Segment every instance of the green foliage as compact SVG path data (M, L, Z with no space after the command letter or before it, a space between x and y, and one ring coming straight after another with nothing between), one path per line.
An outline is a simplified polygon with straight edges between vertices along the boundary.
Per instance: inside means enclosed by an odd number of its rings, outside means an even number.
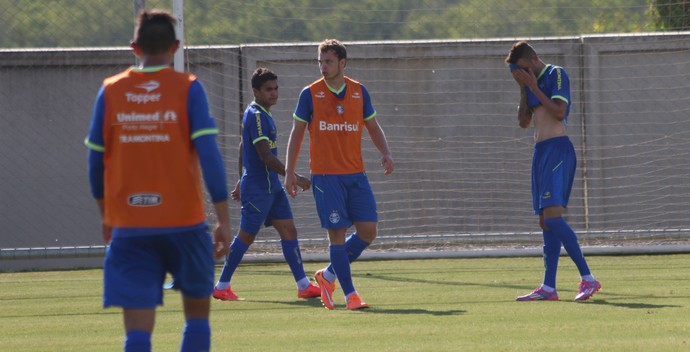
M584 0L575 2L571 0L464 0L358 0L334 2L329 0L187 0L185 4L185 37L187 45L203 45L314 41L330 37L346 40L470 39L496 37L570 36L595 33L636 32L654 30L676 30L688 27L688 2L673 0ZM132 36L134 0L109 1L105 0L0 0L0 47L74 47L127 45ZM147 7L171 8L173 0L146 0Z
M655 17L655 24L658 29L661 30L677 31L690 30L690 0L651 0L650 11L651 15Z

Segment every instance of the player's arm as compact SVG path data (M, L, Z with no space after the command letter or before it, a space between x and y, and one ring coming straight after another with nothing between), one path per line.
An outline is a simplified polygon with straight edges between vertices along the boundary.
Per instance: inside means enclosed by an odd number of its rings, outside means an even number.
M372 141L381 154L382 155L380 160L383 167L385 175L391 174L394 170L394 164L390 150L384 133L381 127L375 118L371 118L365 121L365 125Z
M92 195L96 200L102 220L104 218L105 213L104 190L104 176L105 168L103 159L105 150L103 135L103 128L105 108L104 87L102 86L98 93L93 107L91 123L89 133L84 142L88 149L88 173L91 191ZM105 243L108 244L112 236L112 231L111 227L102 222L102 235Z
M204 181L213 203L217 222L213 231L214 235L214 253L216 258L222 258L227 254L231 238L230 225L230 216L228 206L227 180L223 161L216 141L217 129L214 121L209 112L207 97L202 85L196 80L190 87L188 95L188 110L191 138L198 155Z
M241 137L240 140L239 146L238 165L238 172L239 176L237 181L235 185L235 187L231 193L231 198L234 200L238 201L241 199L240 190L240 183L242 174L243 166L242 152L243 146L243 142Z
M270 146L267 140L260 140L254 144L260 159L269 169L276 172L282 176L285 176L286 168L284 164L271 152ZM311 184L309 180L302 176L294 172L296 179L296 183L303 191L309 189Z
M387 175L392 173L394 169L394 165L391 153L384 133L381 127L378 123L375 117L377 113L373 107L369 93L365 86L361 85L363 100L363 110L364 122L372 141L381 154L382 155L380 161L384 169L384 174Z
M532 110L528 107L527 98L527 92L525 87L521 85L520 94L520 102L518 106L518 120L520 128L527 128L530 126L532 119Z
M306 129L307 123L295 118L293 121L293 126L288 141L286 156L286 164L284 173L285 177L284 182L284 187L287 193L293 197L297 196L297 177L295 172L296 168L297 159L300 152Z

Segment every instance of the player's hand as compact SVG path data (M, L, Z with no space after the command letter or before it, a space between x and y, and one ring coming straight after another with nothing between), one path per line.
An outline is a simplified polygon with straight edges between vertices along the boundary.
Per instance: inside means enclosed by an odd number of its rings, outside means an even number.
M384 170L384 174L387 175L391 174L394 170L394 163L391 155L389 154L383 154L381 158L381 164Z
M513 77L517 83L521 86L526 86L534 90L537 86L537 81L536 77L530 68L525 69L520 69L511 71Z
M111 242L112 236L112 227L109 226L104 223L102 223L102 234L105 244L107 245Z
M217 224L213 232L214 236L214 258L219 259L224 258L227 254L229 250L231 238L230 224Z
M231 198L236 201L240 201L240 181L238 180L235 186L235 187L231 193Z
M295 176L297 177L296 183L302 190L303 191L309 190L311 186L311 183L309 179L300 175Z
M295 174L293 173L287 173L284 179L284 188L288 195L289 195L294 198L297 194L297 178Z

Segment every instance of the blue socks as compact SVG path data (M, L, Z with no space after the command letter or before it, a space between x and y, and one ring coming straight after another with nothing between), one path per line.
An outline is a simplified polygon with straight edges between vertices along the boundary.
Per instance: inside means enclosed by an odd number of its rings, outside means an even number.
M188 319L185 324L183 334L180 352L206 352L210 351L211 333L210 325L208 319Z
M126 332L123 351L126 352L151 352L151 337L149 333L145 331L139 330L131 330Z
M338 280L345 295L347 295L355 291L352 280L349 260L345 245L336 245L330 244L330 256L331 264L337 275Z
M290 268L294 278L298 285L298 289L304 289L307 287L299 287L299 284L301 280L307 277L304 271L303 264L299 247L298 240L296 239L294 240L282 240L280 241L282 249L283 255Z
M549 231L560 241L570 257L576 265L581 276L585 276L591 274L578 242L577 236L571 228L561 216L556 218L551 218L543 220L545 224L549 229Z
M345 247L349 262L353 263L370 244L366 242L359 237L356 232L355 232L346 239ZM332 282L335 277L335 271L332 264L328 264L330 265L326 268L327 273L324 271L324 276L328 281Z
M231 245L224 264L220 277L218 281L219 284L229 284L230 280L236 269L239 265L244 255L249 247L238 239L239 238L235 237ZM227 288L228 287L220 287L217 283L216 288L221 289Z
M551 230L543 230L543 239L544 243L543 250L544 267L545 267L543 284L552 288L556 288L556 277L558 264L561 248L561 241L553 234Z

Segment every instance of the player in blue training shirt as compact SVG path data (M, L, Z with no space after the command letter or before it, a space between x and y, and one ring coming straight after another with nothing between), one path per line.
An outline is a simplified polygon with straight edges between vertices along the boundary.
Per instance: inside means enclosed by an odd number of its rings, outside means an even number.
M583 301L588 299L601 288L601 284L593 277L583 255L575 233L562 216L564 209L567 205L573 184L576 166L576 157L574 148L566 133L566 123L570 108L570 92L568 76L562 67L544 63L529 44L522 40L513 45L505 61L509 66L513 77L520 87L521 95L518 111L519 127L528 128L533 121L535 144L532 165L532 190L534 211L539 217L544 239L543 254L545 266L544 280L542 285L529 294L517 297L517 301L558 300L556 288L556 276L559 257L562 244L580 272L579 292L575 297L575 301Z
M320 296L320 289L307 278L303 266L290 204L278 176L285 175L285 167L277 157L277 131L269 108L277 103L278 95L277 74L266 68L258 68L254 71L251 81L255 100L246 108L242 122L242 142L240 146L240 169L241 177L232 193L232 198L242 202L240 226L240 230L231 245L222 272L213 292L213 297L220 300L239 300L238 296L231 290L230 281L244 254L253 242L262 225L274 227L280 235L283 254L286 261L290 267L298 288L298 298L311 298ZM299 187L306 191L312 183L306 178L296 174Z

